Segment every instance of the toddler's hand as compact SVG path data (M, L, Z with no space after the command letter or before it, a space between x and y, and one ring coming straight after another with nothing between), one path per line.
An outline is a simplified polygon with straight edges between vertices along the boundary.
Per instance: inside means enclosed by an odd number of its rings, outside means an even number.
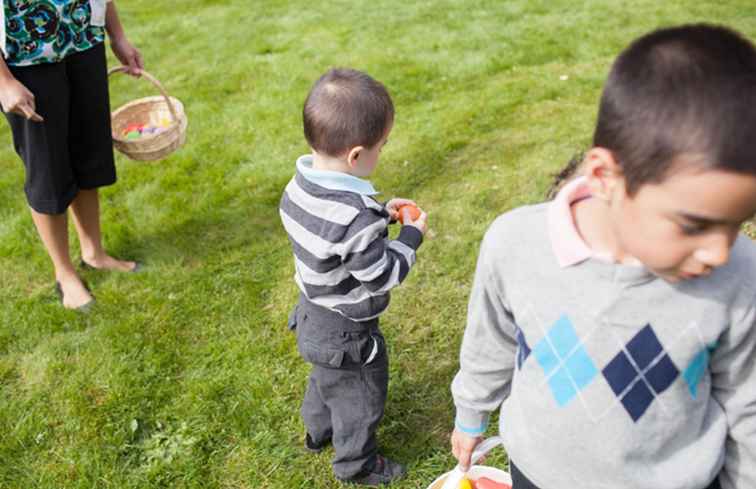
M402 219L403 225L407 225L415 227L424 235L426 234L427 230L427 214L420 209L420 215L417 219L413 221L409 209L405 209L401 212L403 213Z
M414 201L407 199L399 198L395 198L388 201L385 206L390 215L393 220L399 220L399 214L398 210L401 206L410 204L411 205L417 205Z
M468 471L470 464L471 456L474 449L482 440L481 436L474 437L464 433L455 428L451 436L452 451L459 464L463 471Z

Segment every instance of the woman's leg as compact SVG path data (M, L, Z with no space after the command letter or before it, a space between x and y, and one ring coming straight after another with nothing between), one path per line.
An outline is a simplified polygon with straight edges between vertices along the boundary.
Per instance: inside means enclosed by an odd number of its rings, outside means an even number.
M105 251L102 244L100 224L99 196L97 189L81 189L70 206L80 242L82 260L87 264L95 268L131 272L136 266L136 262L119 260L108 255Z
M63 295L63 304L65 308L75 309L87 304L93 299L78 276L70 259L67 220L66 214L42 214L30 208L35 225L54 266L56 280L60 285Z
M134 262L118 260L108 255L104 250L101 235L98 188L115 183L116 173L113 152L105 47L102 43L86 51L74 54L66 58L66 74L71 87L71 119L69 135L71 166L75 175L79 191L70 206L80 241L82 258L85 263L95 268L121 271L133 271L136 266Z

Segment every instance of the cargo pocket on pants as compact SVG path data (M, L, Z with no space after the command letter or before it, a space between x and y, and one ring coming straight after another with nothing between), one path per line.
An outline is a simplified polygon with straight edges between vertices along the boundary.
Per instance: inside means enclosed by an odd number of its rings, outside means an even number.
M325 345L321 345L305 340L300 343L299 347L300 353L304 360L315 365L331 368L337 368L341 367L344 359L345 351L331 348Z

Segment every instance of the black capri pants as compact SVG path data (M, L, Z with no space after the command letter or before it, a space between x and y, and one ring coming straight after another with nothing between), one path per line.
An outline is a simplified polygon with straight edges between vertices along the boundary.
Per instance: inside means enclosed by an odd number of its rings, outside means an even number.
M37 212L45 214L63 214L81 189L92 189L116 183L116 173L113 155L107 69L104 42L87 50L72 54L60 62L18 67L8 66L13 75L35 95L36 110L45 120L41 123L29 121L25 117L11 113L5 114L12 131L14 148L24 162L26 173L24 188L29 206Z

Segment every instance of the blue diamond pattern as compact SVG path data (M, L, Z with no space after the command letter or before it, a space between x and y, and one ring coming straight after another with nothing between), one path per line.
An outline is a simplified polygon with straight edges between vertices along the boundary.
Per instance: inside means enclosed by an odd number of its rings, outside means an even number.
M650 325L648 324L627 343L627 350L638 366L640 370L643 370L662 352L663 348L659 342Z
M643 381L638 381L622 399L621 402L635 423L643 415L650 405L654 398L654 396Z
M548 383L556 400L558 405L562 407L569 403L576 395L577 391L570 380L569 374L565 368L560 368L555 374L550 377Z
M556 350L557 355L561 358L565 358L579 342L573 326L567 316L562 316L552 327L548 334L548 336L553 346Z
M559 364L559 358L556 356L548 342L544 339L539 342L535 347L532 352L538 362L544 370L545 375L549 376L554 372Z
M517 328L516 340L518 345L517 360L517 366L518 370L521 369L522 365L526 360L530 354L531 350L526 341L524 334L521 329Z
M565 365L569 375L573 380L580 391L589 384L598 374L598 370L583 348L581 347L568 359Z
M637 376L637 371L632 365L624 351L620 351L604 368L602 373L608 382L614 392L618 397Z
M656 396L666 390L678 376L680 372L665 352L651 326L647 325L625 345L630 355L621 350L604 368L602 372L605 378L614 392L618 396L633 421L637 421L646 411ZM632 386L623 397L622 394L632 383ZM651 364L658 357L658 362Z
M549 379L548 383L558 404L563 406L570 402L574 397L598 375L598 370L595 365L582 346L572 324L566 316L562 316L551 328L544 339L539 342L532 351L536 359Z
M697 386L704 374L709 360L709 354L708 350L704 348L697 354L685 370L683 374L683 378L688 386L689 391L694 400L697 396Z
M648 382L656 393L658 394L666 390L679 375L679 371L667 354L665 354L658 363L646 371L645 376Z

